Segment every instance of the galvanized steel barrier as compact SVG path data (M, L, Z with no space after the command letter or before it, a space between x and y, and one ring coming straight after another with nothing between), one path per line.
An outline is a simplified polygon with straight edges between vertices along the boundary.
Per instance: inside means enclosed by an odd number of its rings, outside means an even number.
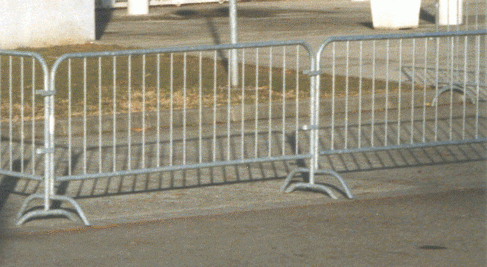
M287 192L303 188L321 191L336 199L330 186L315 182L315 174L326 174L338 180L346 197L353 198L346 183L335 170L320 167L320 156L347 153L481 142L487 141L484 94L487 89L486 30L476 31L330 38L323 43L316 55L305 41L279 42L66 54L55 62L49 74L46 63L37 54L0 51L9 61L6 79L0 70L2 84L8 83L7 90L0 89L1 112L2 150L2 174L44 181L44 193L30 195L19 210L19 224L38 216L61 215L74 219L72 214L50 202L70 202L86 225L90 223L81 208L74 199L54 191L54 184L73 180L82 181L107 177L160 173L164 172L279 161L306 161L308 167L297 168L289 173L281 189ZM30 57L38 61L43 71L44 90L36 89L37 70L34 63L28 75L23 57ZM238 86L232 86L231 53L238 51ZM33 199L44 199L44 209L25 212ZM19 86L14 83L14 57L20 57ZM292 183L293 176L299 172L309 173L309 181ZM36 99L36 93L44 97L42 106ZM15 87L20 87L20 95L12 93ZM43 128L43 137L36 134L38 128Z
M310 169L296 169L286 179L282 189L289 191L302 188L313 188L321 191L321 186L316 184L312 174L309 182L289 183L297 172L328 173L339 177L338 173L330 169L321 169L318 165L318 155L324 155L445 145L474 143L487 141L486 116L485 118L487 83L486 29L478 31L370 36L355 36L331 38L325 41L318 52L316 61L321 70L314 75L319 79L315 99L330 99L330 101L316 102L316 120L312 126L313 135L317 135L319 153L312 150L313 158Z
M275 161L309 159L312 154L301 149L302 135L301 126L308 124L310 110L314 101L313 85L314 79L302 74L302 70L311 70L314 65L314 58L308 45L303 42L272 42L261 43L105 52L67 54L60 57L53 65L50 75L51 89L56 92L54 151L50 151L52 176L50 180L56 182L153 173ZM232 78L229 70L232 51L238 51L239 69L239 84L236 88L231 85ZM81 209L75 206L85 224L89 224ZM61 200L51 193L51 199Z

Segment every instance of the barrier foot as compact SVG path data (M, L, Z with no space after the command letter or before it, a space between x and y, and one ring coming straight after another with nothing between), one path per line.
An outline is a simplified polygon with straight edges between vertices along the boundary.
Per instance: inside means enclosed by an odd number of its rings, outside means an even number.
M320 192L328 194L331 198L335 200L338 199L336 195L332 192L330 188L326 186L318 184L313 184L301 182L293 184L292 184L288 189L283 192L288 193L289 193L295 190L311 190Z
M281 192L289 193L295 190L300 189L314 190L319 192L323 192L329 195L333 199L337 199L337 198L330 188L324 185L319 184L300 182L289 185L292 179L296 173L309 173L311 169L303 168L299 168L292 171L286 178L283 184L280 189ZM341 184L347 198L352 199L353 196L347 185L340 175L336 172L331 170L317 170L314 174L326 174L334 176Z
M438 104L438 100L441 94L451 91L457 92L464 95L464 97L468 98L469 99L471 103L476 103L477 100L476 100L475 96L472 96L468 89L461 87L456 87L452 88L444 88L438 91L438 92L432 100L431 105L434 106Z
M35 199L44 199L44 194L32 194L24 200L20 209L17 215L18 220L16 224L19 226L28 220L32 218L40 217L57 216L64 216L72 221L76 221L76 217L72 213L62 209L37 210L28 212L24 214L28 207L29 203ZM63 196L55 195L53 196L49 196L50 200L61 201L66 201L72 204L81 219L86 226L90 226L91 225L89 221L81 208L75 200L69 197Z

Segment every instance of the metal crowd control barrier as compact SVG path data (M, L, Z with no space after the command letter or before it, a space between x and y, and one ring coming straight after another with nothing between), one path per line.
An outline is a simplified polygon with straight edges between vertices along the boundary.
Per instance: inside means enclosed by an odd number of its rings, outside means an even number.
M314 147L310 144L302 146L301 142L309 142L301 126L312 124L315 92L314 80L302 71L314 71L314 56L306 43L297 41L159 49L65 54L53 64L50 76L51 89L56 92L55 119L55 133L49 136L49 148L55 147L48 164L54 174L52 182L60 183L75 180L83 180L107 177L145 174L233 165L293 160L306 160L311 158L310 152L301 147ZM236 50L239 55L238 87L231 86L230 53ZM72 198L51 193L50 198L59 201L68 201L73 204L87 226L89 222L81 209ZM37 213L30 216L42 216L46 213Z
M71 213L50 202L70 202L86 225L90 223L78 203L53 186L70 181L82 181L119 176L159 174L167 172L281 161L307 161L310 166L297 168L289 173L281 189L287 192L303 188L321 191L335 198L330 186L314 182L316 174L328 174L339 181L346 196L352 199L352 194L337 171L320 167L320 156L359 152L487 142L484 92L487 79L486 39L487 29L479 31L329 38L315 55L305 42L281 42L66 54L55 62L49 74L45 61L38 54L0 51L0 96L1 174L44 182L44 193L30 195L20 208L18 224L39 216L62 215L74 220ZM231 53L238 51L238 86L232 86ZM44 199L44 210L25 211L33 199ZM309 182L291 183L292 178L299 172L309 173ZM38 90L36 79L43 75L44 88ZM43 103L37 100L36 94L44 97ZM42 138L37 132L42 128Z
M467 144L487 141L485 91L487 82L486 29L475 31L395 35L337 37L326 40L319 49L316 61L321 71L315 75L319 79L316 99L322 99L323 103L320 108L320 101L316 102L317 119L313 128L319 142L319 153L312 152L314 157L311 168L323 173L330 173L338 177L337 173L332 170L319 170L318 155L325 155L445 145ZM293 183L286 191L303 188L319 188L311 175L309 182ZM293 172L287 177L282 189L287 188L296 172L309 171L306 169ZM406 67L409 71L408 75L402 73ZM325 102L323 96L331 100ZM476 98L469 102L469 97Z

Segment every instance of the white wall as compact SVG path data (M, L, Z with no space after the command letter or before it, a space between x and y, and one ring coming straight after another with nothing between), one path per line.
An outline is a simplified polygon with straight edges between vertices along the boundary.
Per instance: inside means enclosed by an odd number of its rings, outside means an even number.
M11 49L21 47L41 47L55 45L82 43L95 39L95 9L93 0L0 0L0 49Z

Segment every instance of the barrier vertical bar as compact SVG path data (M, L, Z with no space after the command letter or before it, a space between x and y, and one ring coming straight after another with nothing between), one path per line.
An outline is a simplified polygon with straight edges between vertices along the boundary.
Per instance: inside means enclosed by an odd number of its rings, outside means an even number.
M174 155L173 157L174 151L174 99L174 55L172 52L170 55L170 78L169 76L170 82L170 130L169 137L170 135L169 142L170 142L169 146L169 165L172 166L174 165Z
M282 155L285 155L285 144L286 140L285 136L286 128L286 81L286 48L284 45L283 49L283 53L282 74L282 123L282 134L281 147Z
M255 71L255 101L255 114L254 121L255 119L254 132L254 157L257 158L259 149L258 148L258 140L259 130L258 132L259 127L258 125L259 119L258 121L259 115L259 76L260 72L259 70L260 66L259 61L259 49L256 50L255 59L255 66L256 64Z
M349 72L350 66L350 42L346 42L346 55L345 86L345 125L344 136L345 140L343 140L344 142L344 148L347 149L348 147L349 125L349 105L350 83L350 76ZM319 98L319 94L316 96L318 100ZM319 91L318 87L316 90Z
M269 158L272 154L272 107L273 87L273 79L272 81L273 73L273 50L271 46L269 49L269 81L268 90L269 96L268 111L269 115L268 122L268 156Z
M467 89L467 78L468 80L467 74L468 62L467 58L468 54L467 55L468 47L468 37L465 36L464 39L464 67L463 80L464 78L463 87ZM466 139L466 104L467 98L466 96L467 92L465 92L465 97L463 98L462 105L463 110L462 115L462 139ZM478 97L477 100L478 102Z
M87 172L87 119L87 57L83 58L83 173L86 174Z
M296 64L295 68L296 70L296 75L295 79L296 79L295 91L296 89L295 108L296 112L295 117L295 146L294 153L298 154L299 148L299 125L300 119L299 121L300 113L299 105L300 101L300 84L299 80L300 70L300 58L299 54L300 50L298 45L296 51Z
M103 162L102 159L102 141L103 143L102 136L102 122L103 124L102 115L102 59L100 56L98 59L98 158L99 164L98 169L100 174L102 171Z
M213 119L212 124L213 128L212 135L212 161L215 162L216 160L216 131L217 111L217 51L214 51L213 60Z
M227 93L226 98L227 96L226 102L227 106L226 109L227 113L226 134L227 143L226 150L226 158L225 158L228 162L231 158L231 94L233 83L232 85L232 80L234 76L232 76L232 71L228 71L227 74ZM237 50L228 50L228 58L232 57L236 54ZM232 62L236 62L236 59L235 61Z
M24 159L23 161L24 155L24 125L25 121L24 116L24 69L24 57L21 57L20 70L20 86L21 108L20 106L21 112L21 131L20 129L21 138L20 151L21 155L20 156L22 160L21 159L20 166L20 171L24 173Z
M413 78L411 82L411 102L410 111L411 109L410 118L410 144L414 144L414 120L415 112L414 114L415 108L415 86L416 86L415 82L415 78ZM415 62L416 54L416 39L413 39L412 42L413 49L412 54L412 58L413 74L415 70L415 66L416 60ZM414 73L412 77L415 77Z
M12 141L13 137L13 113L12 109L13 105L13 59L11 55L9 58L9 84L8 88L9 102L9 131L8 129L9 135L9 170L12 171L13 169L13 145Z
M449 65L450 68L449 85L450 88L453 88L454 67L455 46L455 41L454 43L455 38L451 37L450 38L451 42L450 51L451 55ZM451 141L453 138L453 130L452 132L453 124L453 90L450 90L449 107L450 114L449 119L449 140Z
M336 92L336 45L334 42L332 45L332 82L332 98L331 103L332 101L331 114L331 141L330 149L334 149L335 145L335 106L336 100L335 102Z
M372 98L372 107L375 107L376 97L375 93L376 89L376 42L374 39L372 42L373 49L372 54L372 86L371 84L372 90L371 89ZM371 116L371 129L370 138L371 146L374 146L375 140L375 135L374 137L375 129L375 109L372 109Z
M132 112L132 57L130 54L128 57L127 67L128 69L127 77L128 81L127 82L128 105L127 120L127 136L128 134L127 143L127 166L128 170L131 170L132 166Z
M362 144L362 103L363 83L363 43L362 40L359 44L359 97L358 118L358 125L359 123L358 132L358 147L360 148Z
M439 60L440 42L440 38L436 37L435 66L435 95L439 95ZM435 105L435 114L434 119L435 117L434 130L434 142L438 141L438 116L439 112L438 105Z
M397 136L396 145L400 145L401 143L401 137L400 139L401 131L401 127L402 99L402 72L399 72L399 76L398 81L399 82L398 89L398 93L397 122ZM403 65L403 39L399 39L399 69L401 69Z
M183 164L186 164L187 148L187 137L186 139L187 131L187 55L186 51L183 55L183 89L182 87L183 93L183 141L182 154L183 152L182 158L183 156L182 160Z
M423 86L423 103L422 124L422 143L426 143L426 110L427 104L426 106L427 100L426 102L427 96L427 90L426 90L428 85L427 82L427 77L428 55L428 44L429 40L426 38L425 40L424 38L424 72L423 74L425 78L424 77Z
M198 59L198 115L199 119L198 126L198 163L202 163L202 123L203 117L202 113L203 113L202 107L203 103L202 102L202 86L203 88L202 81L202 54L200 51Z
M72 151L72 63L71 59L68 59L68 94L68 138L68 174L71 175L72 173L73 163L72 156L73 158Z
M32 99L31 103L32 107L31 114L32 121L31 128L31 162L35 162L35 139L36 121L35 117L36 113L35 114L36 101L35 99L37 87L36 89L36 62L35 58L32 58L32 90L31 99ZM35 164L31 164L31 170L33 176L35 173ZM1 66L1 61L0 64ZM1 74L1 69L0 72ZM1 114L1 109L0 112ZM1 124L0 127L1 129Z
M146 154L146 55L144 55L146 54L142 55L142 150L141 154L142 154L141 158L142 162L141 161L142 168L145 168L146 164L146 158L145 160Z
M478 139L479 137L479 126L480 128L479 119L480 108L478 98L479 100L480 94L480 36L476 36L476 48L477 46L476 52L476 56L475 77L476 75L475 80L477 85L476 88L476 94L477 100L475 104L476 113L475 120L475 138ZM487 84L487 71L486 73L486 77L485 81ZM485 39L486 43L487 41L487 36ZM487 25L487 19L486 21L486 27ZM487 47L487 42L486 45ZM487 62L486 65L487 67Z
M117 57L113 55L112 60L113 74L112 85L112 95L113 93L112 100L113 107L112 110L112 118L113 122L112 129L112 151L113 155L112 162L112 170L114 173L117 169L117 160L116 162L117 154L117 148L116 144L117 136L117 85Z
M161 64L160 55L158 52L156 59L156 73L157 71L156 78L157 82L156 83L156 92L157 100L156 104L157 106L156 108L157 112L156 135L157 133L156 142L156 166L159 167L161 166Z
M241 76L241 116L241 127L240 131L241 138L240 142L241 150L241 159L244 159L245 151L245 145L244 141L245 135L245 74L245 50L242 50L242 58L241 69L242 67Z
M389 116L389 93L390 87L389 89L390 83L390 40L387 40L386 47L386 72L385 99L384 130L384 145L387 146L388 144L388 132L389 124L388 126ZM399 128L398 131L399 133Z

